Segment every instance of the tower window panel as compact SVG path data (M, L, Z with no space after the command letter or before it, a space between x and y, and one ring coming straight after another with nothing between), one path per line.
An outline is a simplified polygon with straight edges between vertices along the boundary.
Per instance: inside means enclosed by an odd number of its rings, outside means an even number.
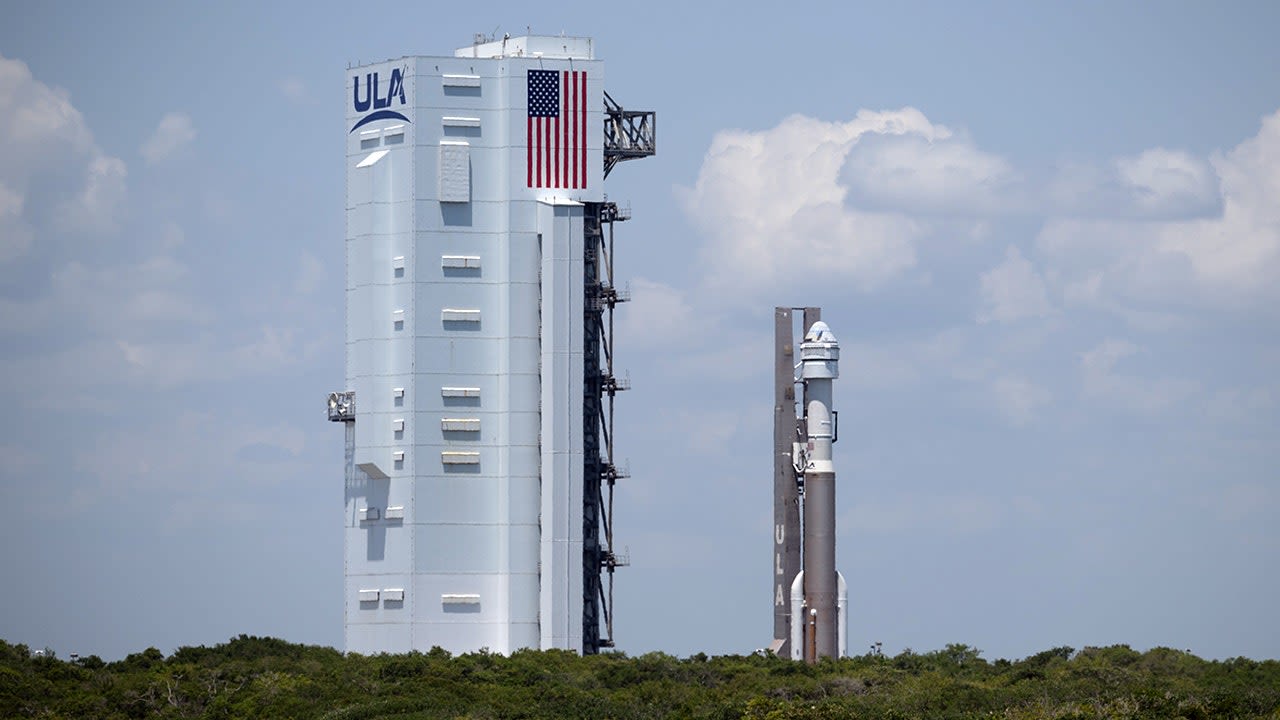
M457 142L442 142L439 148L438 183L438 193L440 202L459 203L466 203L471 201L471 179L469 153L469 144Z
M481 123L480 118L472 117L446 116L442 118L442 122L445 127L466 127L477 128L481 127Z
M480 458L479 452L471 451L441 451L441 457L442 463L446 465L474 465L479 464Z
M442 268L465 269L479 269L481 266L481 258L477 256L451 255L443 255L441 259L442 264Z
M452 87L455 88L470 87L479 88L481 85L481 79L479 75L461 74L444 74L442 77L442 86L448 88Z
M479 309L464 309L446 308L442 310L442 321L447 322L472 322L477 323L481 321L481 313Z

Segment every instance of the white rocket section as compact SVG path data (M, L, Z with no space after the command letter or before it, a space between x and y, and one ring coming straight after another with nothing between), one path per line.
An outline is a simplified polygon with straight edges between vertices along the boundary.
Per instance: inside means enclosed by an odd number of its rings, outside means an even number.
M803 580L804 572L800 571L794 578L789 589L790 595L789 599L791 615L790 632L790 643L791 659L798 661L804 660L806 628L804 605Z
M455 653L484 649L506 653L525 647L581 649L582 201L602 201L603 63L594 60L589 39L533 38L518 39L519 54L462 49L453 57L408 57L346 71L347 263L346 380L356 397L353 474L345 489L345 649L365 654L443 648ZM587 73L587 187L530 189L526 180L527 71L531 69L574 70Z
M837 571L838 593L838 636L838 657L848 657L848 586L843 574ZM800 571L794 579L789 589L789 601L792 618L801 619L805 618L805 601L803 588L804 572ZM807 624L799 621L792 621L790 628L790 659L798 661L804 660L804 645Z
M848 657L848 587L843 574L837 571L838 589L838 657Z
M835 473L832 458L832 443L834 439L834 429L832 411L833 380L838 378L839 343L825 322L817 321L807 332L801 345L801 376L806 384L806 393L809 399L805 417L807 421L809 446L806 453L805 474Z

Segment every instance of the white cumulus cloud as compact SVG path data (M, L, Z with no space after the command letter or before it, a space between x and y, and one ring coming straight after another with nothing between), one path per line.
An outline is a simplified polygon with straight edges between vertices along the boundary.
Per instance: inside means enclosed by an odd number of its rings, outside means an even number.
M1025 318L1046 316L1051 310L1045 283L1042 277L1016 247L1011 245L1007 248L1005 258L1002 263L981 276L980 287L984 308L979 315L979 322L1011 322Z
M22 212L25 198L18 193L0 184L0 263L7 261L25 254L31 244L32 238L31 230L22 219Z
M664 347L688 338L693 334L693 313L685 293L666 284L640 277L629 282L633 300L619 308L618 313L619 336L627 338L628 344L643 348Z
M78 229L90 232L109 232L118 226L125 196L127 171L125 164L119 159L100 155L94 158L85 169L85 181L82 190L74 197L64 202L58 218L59 225L68 229Z
M852 149L840 175L841 182L850 189L849 204L859 207L889 209L915 214L941 214L971 217L999 214L1018 208L1026 201L1022 197L1024 185L1012 166L1003 158L980 150L967 139L952 134L938 125L933 133L879 134L862 136Z
M163 116L154 132L141 146L140 151L146 161L152 165L160 162L194 140L197 134L192 120L189 115L181 112L169 112Z
M1139 354L1142 348L1127 340L1109 339L1079 355L1083 378L1083 386L1086 394L1101 404L1132 412L1151 414L1162 412L1187 399L1200 388L1194 380L1141 372L1121 372L1118 366L1125 360Z
M695 184L682 194L686 212L706 238L702 256L708 268L710 285L767 293L779 287L806 282L846 281L864 289L876 287L916 264L913 241L921 232L918 222L898 212L867 211L850 208L846 202L847 188L840 180L841 169L852 147L865 135L914 135L930 140L949 136L949 131L928 121L920 111L909 108L890 112L860 112L851 122L828 122L797 115L787 118L774 128L758 132L733 130L716 133Z
M1161 229L1158 246L1162 250L1181 254L1187 257L1198 280L1214 289L1274 290L1280 266L1280 164L1280 110L1263 119L1259 133L1224 155L1213 158L1212 163L1219 177L1224 204L1221 217L1201 221L1170 225Z
M1206 217L1132 219L1064 217L1049 218L1037 239L1037 249L1054 265L1068 299L1100 305L1126 301L1169 304L1204 302L1233 305L1275 300L1280 293L1274 280L1280 271L1280 184L1280 110L1263 119L1258 134L1225 153L1209 158L1210 172L1183 154L1158 149L1116 163L1149 206L1170 208L1204 199L1210 185L1220 201L1220 210Z
M28 66L21 61L0 56L0 145L5 152L4 170L28 172L41 156L56 144L81 152L94 148L92 136L81 114L71 103L68 93L63 89L50 87L34 79Z
M1135 354L1138 350L1137 346L1126 340L1108 339L1097 346L1080 354L1081 363L1086 372L1095 375L1109 374L1117 363L1122 359Z
M0 260L12 260L25 254L34 241L49 226L93 232L106 232L116 228L125 194L126 164L99 149L81 113L74 107L67 92L36 80L25 63L0 56L0 159L0 233Z
M1221 211L1221 199L1217 177L1208 159L1196 157L1184 151L1157 147L1142 151L1136 155L1116 158L1104 164L1070 162L1062 165L1043 191L1043 210L1051 215L1064 217L1159 221L1183 220L1214 215Z
M1130 193L1134 205L1143 212L1153 215L1177 215L1192 209L1204 208L1218 202L1218 187L1211 168L1204 160L1195 158L1185 152L1154 148L1145 151L1134 157L1120 158L1115 163L1118 175Z
M1051 393L1046 389L1020 376L1011 375L998 378L990 382L990 388L1000 412L1014 425L1024 425L1032 421L1038 409L1048 404L1052 398Z

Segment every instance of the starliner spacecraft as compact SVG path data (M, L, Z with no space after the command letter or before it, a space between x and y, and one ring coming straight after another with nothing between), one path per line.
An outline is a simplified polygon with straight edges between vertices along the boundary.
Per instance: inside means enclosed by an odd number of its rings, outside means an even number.
M838 378L839 344L829 327L820 320L820 308L775 308L775 462L774 585L774 639L770 649L782 656L814 663L821 657L841 657L847 655L847 586L835 563L835 469L831 447L838 437L838 416L833 407L833 381ZM803 310L803 327L808 328L800 345L800 362L795 364L793 310ZM797 416L796 387L802 387L801 413Z

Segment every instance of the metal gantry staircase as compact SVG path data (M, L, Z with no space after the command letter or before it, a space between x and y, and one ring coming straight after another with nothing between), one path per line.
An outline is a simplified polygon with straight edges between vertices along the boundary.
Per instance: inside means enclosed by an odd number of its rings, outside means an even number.
M628 476L614 461L614 403L617 393L629 389L629 382L617 376L614 369L613 316L617 304L629 300L629 294L616 288L613 271L614 224L630 217L613 202L601 203L587 203L584 212L584 378L583 607L583 654L596 654L600 649L613 647L613 578L616 568L627 565L627 559L616 551L613 533L614 490L617 480Z
M617 481L630 475L614 461L614 403L617 393L629 389L629 381L616 375L613 336L615 307L631 298L617 288L613 269L614 247L614 223L630 219L630 213L607 201L584 203L584 381L583 568L583 654L597 654L601 649L614 647L613 622L613 581L615 569L628 565L626 553L617 553L613 531L614 492ZM604 129L603 154L605 178L619 162L653 156L656 152L656 114L652 111L626 110L606 92L604 96Z

